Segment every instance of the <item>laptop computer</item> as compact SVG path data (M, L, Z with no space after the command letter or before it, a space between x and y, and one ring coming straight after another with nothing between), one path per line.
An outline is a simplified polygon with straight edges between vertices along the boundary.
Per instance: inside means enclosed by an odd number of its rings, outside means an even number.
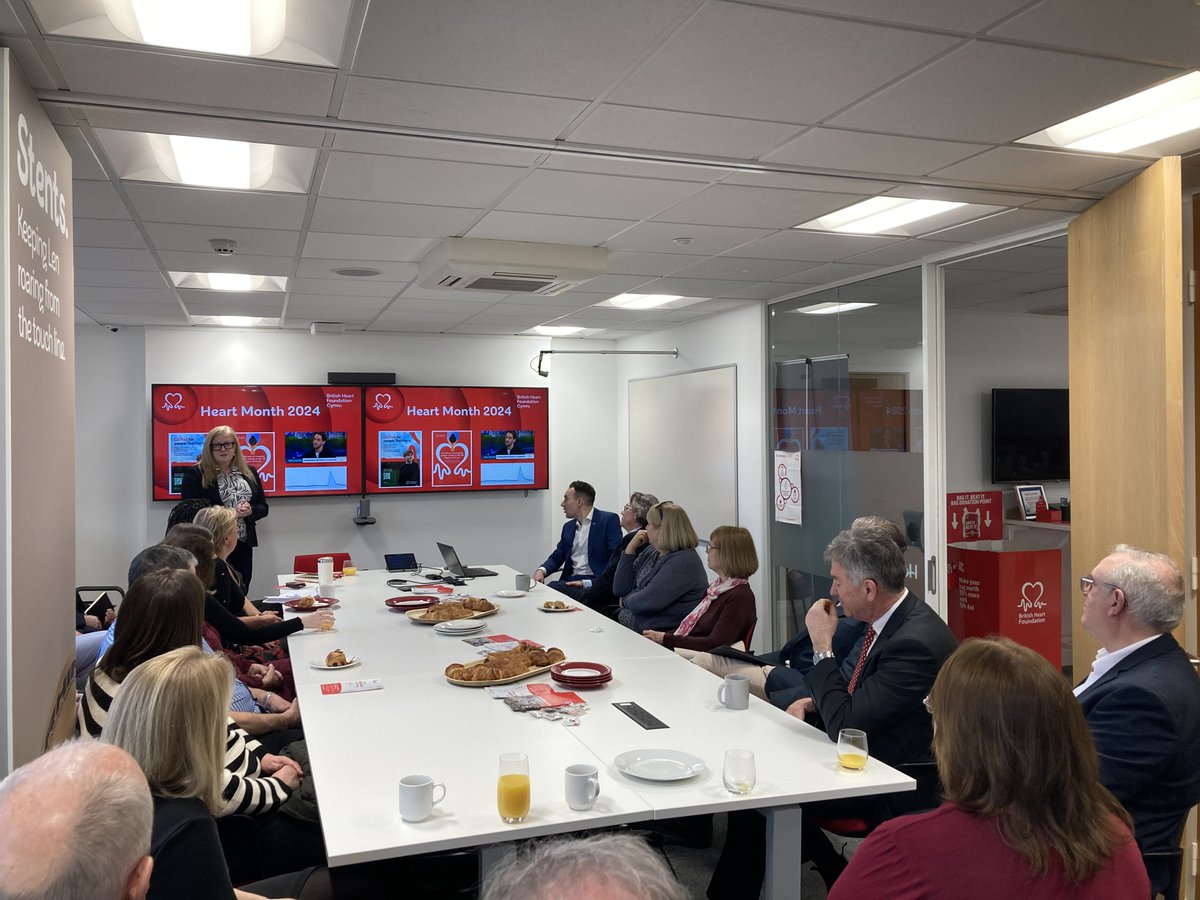
M483 568L476 568L464 567L453 547L438 541L437 545L444 561L446 570L457 577L484 577L497 576L496 572Z

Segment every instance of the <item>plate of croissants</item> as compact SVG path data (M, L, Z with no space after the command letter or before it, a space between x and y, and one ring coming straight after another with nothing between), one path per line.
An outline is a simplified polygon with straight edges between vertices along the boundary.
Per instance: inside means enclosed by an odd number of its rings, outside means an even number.
M347 656L343 650L336 649L329 652L323 659L314 659L309 663L313 668L320 669L337 669L350 667L358 664L362 661L357 657Z
M429 625L460 619L481 618L497 613L500 607L483 598L466 597L459 600L448 601L437 604L426 609L408 611L406 615L415 623Z
M543 649L522 640L514 649L489 654L480 660L465 664L452 664L445 669L445 676L450 683L463 686L482 687L509 683L547 672L550 667L566 658L561 648L552 647Z

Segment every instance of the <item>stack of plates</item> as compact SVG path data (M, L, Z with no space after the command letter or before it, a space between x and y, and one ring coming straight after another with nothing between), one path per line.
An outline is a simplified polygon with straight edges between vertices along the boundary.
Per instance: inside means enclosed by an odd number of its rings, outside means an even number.
M476 632L486 627L488 623L468 619L464 620L453 620L437 623L434 627L434 631L441 634L467 634Z
M389 608L399 611L404 611L420 609L424 609L437 604L437 598L432 596L412 595L402 595L390 598L384 601Z
M613 677L611 668L601 663L576 661L565 661L551 667L550 672L552 679L561 685L573 688L582 688L599 687L611 681Z

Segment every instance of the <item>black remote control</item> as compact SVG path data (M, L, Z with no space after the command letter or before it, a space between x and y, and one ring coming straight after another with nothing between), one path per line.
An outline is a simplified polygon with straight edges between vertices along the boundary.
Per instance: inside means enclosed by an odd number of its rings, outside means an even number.
M646 730L667 729L669 726L648 712L638 704L633 702L615 702L611 704Z

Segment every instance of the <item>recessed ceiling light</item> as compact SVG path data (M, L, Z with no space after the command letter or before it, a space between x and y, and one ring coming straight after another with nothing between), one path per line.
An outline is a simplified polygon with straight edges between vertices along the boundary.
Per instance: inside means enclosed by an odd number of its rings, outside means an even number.
M539 325L534 327L532 331L545 336L558 337L576 334L584 330L584 327Z
M194 325L198 325L234 327L279 327L280 319L276 317L244 316L224 316L192 315L191 320Z
M866 302L825 302L792 310L791 312L813 315L828 315L839 314L876 306L878 304Z
M610 298L607 302L614 306L626 309L651 309L682 299L682 295L624 293Z
M337 275L347 277L372 277L381 274L381 270L372 268L358 267L344 267L331 270Z
M1076 117L1019 140L1023 143L1104 153L1119 153L1146 146L1171 137L1200 128L1200 72L1194 71Z
M875 234L896 229L908 224L934 216L967 205L961 202L878 196L793 227L802 229L861 234Z
M284 38L287 0L151 0L103 0L104 10L113 25L130 39L149 44L205 52L244 56L267 54L278 47Z
M259 189L270 180L274 171L275 145L176 135L149 135L151 146L159 167L167 176L180 183L198 186L245 190Z
M171 272L169 274L176 287L187 289L214 290L244 292L281 292L287 290L287 278L282 276L269 276L234 273Z

